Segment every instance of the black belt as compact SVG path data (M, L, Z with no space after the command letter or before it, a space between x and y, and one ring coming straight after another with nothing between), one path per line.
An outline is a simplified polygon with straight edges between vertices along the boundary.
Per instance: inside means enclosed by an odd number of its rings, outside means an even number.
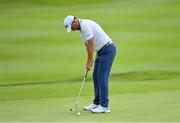
M110 41L106 43L101 49L97 51L98 54L101 53L102 50L107 46L113 42Z

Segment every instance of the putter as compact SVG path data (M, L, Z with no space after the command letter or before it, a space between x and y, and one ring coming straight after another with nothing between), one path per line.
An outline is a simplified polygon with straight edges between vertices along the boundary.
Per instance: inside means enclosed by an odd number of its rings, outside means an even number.
M70 111L75 111L76 115L79 116L80 114L80 112L78 110L78 104L79 98L81 94L83 86L87 76L88 72L87 70L86 72L83 79L80 89L78 95L75 105L75 108L70 109Z

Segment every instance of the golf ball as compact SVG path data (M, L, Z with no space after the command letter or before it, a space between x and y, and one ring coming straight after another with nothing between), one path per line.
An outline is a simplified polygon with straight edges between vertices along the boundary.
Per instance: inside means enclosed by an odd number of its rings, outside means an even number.
M77 115L80 115L80 112L77 112Z

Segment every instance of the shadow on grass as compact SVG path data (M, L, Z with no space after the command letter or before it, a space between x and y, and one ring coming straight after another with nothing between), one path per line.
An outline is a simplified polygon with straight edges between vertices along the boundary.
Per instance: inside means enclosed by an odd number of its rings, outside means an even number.
M117 80L122 81L120 80L133 81L140 81L157 80L164 80L178 78L180 77L180 72L174 71L149 71L143 72L143 71L141 72L135 72L119 73L111 74L110 79L113 80ZM11 84L0 84L0 87L12 86L29 85L47 84L52 84L66 82L77 82L82 81L82 78L76 78L72 79L62 80L49 81L27 82L19 82L18 84L18 82ZM86 80L89 81L93 79L89 78Z
M172 79L180 77L180 72L172 71L148 71L146 72L134 72L122 73L112 74L110 77L111 80L122 80L135 81L139 81L154 80L161 80Z

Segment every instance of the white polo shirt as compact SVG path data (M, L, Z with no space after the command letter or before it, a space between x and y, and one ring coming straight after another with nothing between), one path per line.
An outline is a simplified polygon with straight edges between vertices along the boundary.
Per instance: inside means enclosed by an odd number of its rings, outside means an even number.
M97 51L101 49L106 43L111 42L112 42L112 40L103 30L97 23L91 20L85 19L79 19L81 30L79 31L80 33L80 35L85 42L86 42L90 39L93 38L94 50Z

